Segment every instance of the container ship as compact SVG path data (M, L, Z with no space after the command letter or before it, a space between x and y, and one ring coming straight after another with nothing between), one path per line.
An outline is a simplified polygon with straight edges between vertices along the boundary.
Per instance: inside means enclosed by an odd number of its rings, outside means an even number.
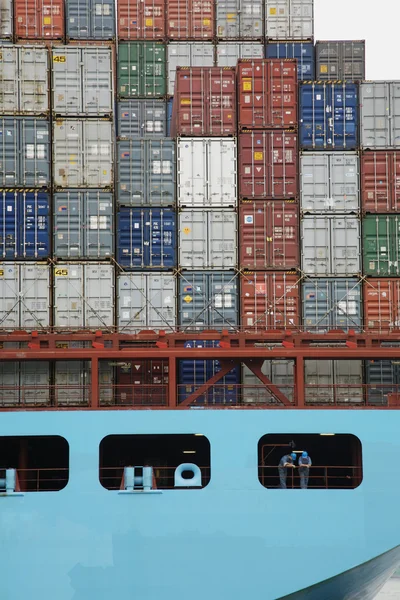
M5 600L101 600L119 596L144 600L278 600L371 600L400 565L399 456L400 360L400 82L365 80L365 41L314 41L314 0L0 0L0 465L1 597Z

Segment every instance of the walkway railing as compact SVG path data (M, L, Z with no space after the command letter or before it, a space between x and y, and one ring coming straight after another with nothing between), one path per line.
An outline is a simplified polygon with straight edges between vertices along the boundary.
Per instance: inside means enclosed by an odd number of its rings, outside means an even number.
M309 473L308 488L317 489L353 489L361 483L362 477L362 466L324 466L314 465L309 468ZM280 488L280 481L278 467L277 465L271 466L259 465L259 475L260 481L266 488ZM287 467L286 487L290 489L300 488L300 476L298 467Z

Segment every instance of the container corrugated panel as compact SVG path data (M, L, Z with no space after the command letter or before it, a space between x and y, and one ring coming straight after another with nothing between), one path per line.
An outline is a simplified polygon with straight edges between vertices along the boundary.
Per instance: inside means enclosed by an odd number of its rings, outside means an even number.
M396 278L387 278L381 279L367 278L364 283L364 295L365 326L366 330L383 331L399 330L400 326L400 279Z
M166 95L166 48L164 44L153 42L132 42L119 44L118 51L117 71L118 75L118 93L121 98L138 97L158 97Z
M172 206L175 202L176 187L175 154L175 142L171 139L165 138L157 140L148 139L120 141L117 145L118 204L130 206Z
M364 274L381 277L393 275L400 275L400 218L396 215L367 215L363 220L363 252Z
M214 209L210 210L186 210L179 212L179 267L186 269L234 269L237 264L237 212L227 210L223 211Z
M298 205L288 202L275 201L271 202L259 201L244 201L239 208L239 232L240 268L252 270L282 269L286 270L299 267L299 238Z
M49 389L50 376L49 363L44 361L25 361L21 362L3 362L0 366L0 405L3 406L38 405L45 405L49 403L50 397L50 387Z
M0 250L2 258L14 260L23 259L31 259L40 260L49 257L49 197L47 193L41 192L8 192L2 191L0 195Z
M266 44L266 57L273 59L296 59L297 63L298 79L311 81L315 79L315 48L312 42L293 41L291 42L270 42Z
M185 330L201 330L205 328L236 330L238 323L238 277L230 271L210 272L203 272L186 272L179 277L178 324Z
M20 328L28 330L41 330L50 326L50 295L49 270L48 266L37 263L0 263L0 296L3 300L0 304L0 320L2 328L12 330Z
M76 40L89 40L93 39L104 40L110 40L114 38L115 34L115 13L114 9L115 5L112 0L66 0L66 31L67 39Z
M167 102L167 136L170 137L171 133L171 126L173 107L173 98L170 98Z
M169 95L174 95L175 87L176 71L177 67L214 67L214 45L210 42L203 42L173 43L167 44L168 62L167 60L168 92Z
M55 186L61 188L108 188L112 186L113 178L113 132L111 122L94 119L88 120L80 119L56 120L53 125L53 178Z
M36 40L40 39L44 40L63 39L65 34L64 13L64 0L14 0L14 19L15 35L17 39L32 39Z
M264 31L263 20L263 0L218 0L216 3L216 19L217 37L221 39L253 39L255 40L262 39Z
M340 152L313 152L300 155L300 176L301 180L300 193L301 210L305 213L358 213L360 209L359 170L359 155L355 152L344 153Z
M362 321L361 284L359 279L355 278L329 279L313 279L307 278L302 286L303 312L303 324L306 331L325 333L332 329L353 330L359 331L362 327Z
M139 405L148 404L159 404L164 402L164 388L168 383L168 360L152 360L143 360L127 361L123 367L116 368L116 380L119 404ZM150 388L147 386L155 386Z
M361 273L361 245L360 220L354 217L346 216L338 216L316 215L314 216L306 216L302 219L301 226L302 248L302 270L305 274L315 276L351 276Z
M144 329L171 331L176 329L176 276L164 273L120 274L117 279L117 322L118 330L123 333L134 333Z
M175 211L161 208L146 209L121 207L118 214L117 237L117 259L119 264L126 269L137 269L170 270L176 267L176 234Z
M55 399L58 406L76 406L88 404L89 400L90 368L87 361L55 361L54 379L55 385Z
M178 375L180 385L178 402L181 402L194 392L208 380L221 370L220 361L206 361L180 360ZM240 368L236 367L219 380L215 386L210 387L206 394L202 394L196 401L195 404L236 404L237 400L237 385L240 381ZM219 346L219 340L207 341L197 340L185 342L185 347L190 348L215 348Z
M389 82L381 81L367 82L360 84L360 144L365 149L381 149L396 148L400 147L400 81Z
M44 115L48 113L49 107L49 80L48 57L47 49L43 47L23 46L0 46L1 57L0 64L0 80L2 84L0 92L0 110L2 114L33 114Z
M47 187L50 182L50 152L49 123L46 119L28 118L6 118L0 118L0 141L1 145L0 160L0 186L5 187L17 186L28 187Z
M113 111L114 102L113 93L112 49L104 47L78 47L60 46L52 49L52 82L53 114L67 116L110 116Z
M396 393L400 384L400 366L397 360L373 360L369 361L365 361L365 381L368 386L367 391L367 399L369 404L384 405L388 405L388 394ZM389 347L398 347L398 343L383 343L382 346Z
M132 100L122 101L118 103L118 138L121 139L131 140L139 138L148 138L159 139L167 136L167 103L163 100L157 100L148 99L144 100Z
M253 131L239 134L239 163L240 167L239 178L239 194L242 199L296 199L298 195L298 173L297 134L283 131Z
M264 58L264 48L262 42L219 42L216 47L216 64L220 67L236 67L238 59L260 59Z
M236 181L237 175L236 140L223 138L180 138L177 143L177 169L178 191L178 203L180 207L207 208L215 207L226 208L236 207L237 201L237 186Z
M0 39L12 39L13 33L13 0L1 0L0 5Z
M196 67L186 68L178 67L176 73L176 80L174 96L172 123L172 135L199 136L227 136L236 134L236 80L235 69L227 67Z
M184 40L191 39L207 39L212 40L214 37L214 25L215 21L214 8L214 0L169 0L166 4L167 15L166 34L167 38Z
M263 374L275 385L277 385L280 391L291 401L293 401L294 383L294 361L289 359L265 360L261 369ZM243 400L244 403L259 403L276 404L277 401L273 394L268 390L258 378L247 366L243 365L242 370Z
M265 37L274 40L305 40L312 39L314 34L314 0L265 0Z
M91 329L108 329L113 327L114 321L114 267L107 263L58 263L54 270L54 327L68 330L85 327Z
M361 153L361 197L362 207L364 211L372 213L384 213L399 212L400 206L400 152L390 151L370 151Z
M66 259L101 259L108 258L113 255L113 241L114 237L113 216L113 199L111 193L94 190L86 191L72 190L54 194L53 201L53 249L55 257Z
M316 56L316 80L339 80L360 81L365 79L365 41L317 41L315 46Z
M273 272L264 272L260 271L245 273L241 276L241 325L246 331L270 329L297 328L300 324L300 312L299 279L296 274Z
M355 150L358 145L359 102L358 97L358 85L353 83L332 83L300 82L300 146L305 149L338 150Z
M361 360L305 360L304 364L305 392L305 399L307 404L336 403L342 404L358 402L363 402L363 365Z
M276 128L283 129L296 127L298 120L298 110L297 105L298 87L297 66L295 60L262 60L254 59L252 60L240 60L237 67L238 91L238 111L239 129L262 129Z
M165 37L165 22L166 4L165 0L119 0L117 9L118 31L118 38L124 40L136 39L137 40L160 39Z

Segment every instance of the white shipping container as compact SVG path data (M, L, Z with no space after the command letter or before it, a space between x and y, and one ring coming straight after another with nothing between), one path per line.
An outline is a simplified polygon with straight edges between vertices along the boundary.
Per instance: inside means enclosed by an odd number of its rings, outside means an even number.
M304 40L313 39L314 33L314 0L265 0L265 37L271 40Z
M195 269L230 269L235 267L237 263L237 214L233 211L220 211L215 209L206 211L198 210L184 210L179 213L179 264L180 268Z
M396 148L400 147L400 81L384 82L386 81L378 81L374 82L360 83L360 112L361 146L365 149L379 149Z
M361 252L360 229L360 220L354 217L344 216L308 216L304 217L301 223L302 251L302 269L305 274L316 276L355 276L361 272Z
M91 368L90 361L56 361L54 374L55 392L55 401L58 406L71 406L88 405L90 401ZM99 361L99 399L100 405L112 403L113 395L114 370L106 361ZM83 347L83 343L76 343L74 347Z
M294 361L283 359L265 360L261 370L263 374L274 384L278 386L280 391L290 400L293 401L294 381ZM242 370L243 400L246 403L271 403L275 404L280 402L275 397L264 385L259 379L247 366L243 365Z
M319 403L344 403L363 402L363 366L361 360L305 360L305 399L307 404Z
M167 78L168 76L168 95L174 96L176 73L176 67L210 67L214 66L214 45L210 42L173 42L167 45L168 59L167 63L168 67Z
M255 58L260 59L264 59L264 48L262 42L222 42L217 44L217 66L222 67L236 67L237 63L239 59L250 59Z
M133 333L143 329L161 330L172 331L176 326L176 277L170 274L162 273L147 273L120 274L117 279L117 302L118 306L117 319L118 331L125 333Z
M237 207L237 144L235 139L225 138L179 138L177 145L177 169L178 191L178 203L179 207L208 208L214 207L225 208Z
M0 0L0 39L11 39L13 32L13 5L12 0Z
M39 330L50 327L50 294L49 271L48 266L37 263L7 263L0 264L0 329L13 330L22 328L28 330Z
M53 173L55 186L61 188L108 188L112 186L113 178L112 164L113 160L113 139L112 122L94 119L90 120L76 119L68 120L56 120L53 127Z
M114 323L114 267L106 263L58 263L54 270L54 327L71 330L84 327L90 329L108 329L113 327Z
M7 361L0 363L0 406L37 405L45 405L49 403L50 399L50 378L49 363L44 361L12 362Z

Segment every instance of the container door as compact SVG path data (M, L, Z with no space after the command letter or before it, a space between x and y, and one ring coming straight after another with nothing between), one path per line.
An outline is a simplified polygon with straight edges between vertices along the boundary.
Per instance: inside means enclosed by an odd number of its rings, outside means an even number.
M192 360L179 360L179 402L181 402L189 396L208 379L209 366L208 363L212 361ZM195 340L184 342L184 348L207 348L207 342L202 340ZM201 396L196 402L196 404L204 404L204 396Z
M117 65L118 71L118 93L121 98L140 96L139 83L140 78L139 49L140 47L138 43L120 43L118 51L118 61Z
M31 36L32 38L55 39L63 39L64 35L64 0L42 0L39 4L39 13L38 17L39 23L39 35L35 34Z
M236 273L232 272L222 272L214 272L209 274L207 299L208 323L210 328L220 330L226 328L230 330L236 330L238 325L238 279Z
M313 39L314 35L314 0L290 0L290 12L289 23L290 39Z
M92 259L100 259L109 258L114 255L113 248L113 203L111 193L105 193L93 190L86 192L83 196L85 220L85 257Z
M88 120L83 122L84 152L84 170L83 174L86 187L100 188L111 187L113 182L113 177L112 164L113 160L112 143L112 122L96 120L90 121Z
M21 244L20 252L23 258L33 258L36 260L42 260L48 258L50 254L50 225L49 202L49 194L42 192L22 192L20 200L20 223L22 228L20 240Z
M363 209L367 212L374 213L379 213L396 212L400 206L400 154L392 151L380 152L372 152L362 152L361 159L361 201Z
M118 135L119 139L123 139L130 140L143 137L157 139L166 137L166 103L162 100L131 100L118 103L118 114L119 128Z
M63 264L59 263L54 269L54 324L56 328L65 329L73 329L85 327L83 314L85 299L83 281L83 266L80 264L67 263Z
M50 142L49 121L31 118L20 120L20 147L22 160L21 163L21 172L20 176L22 185L26 186L47 187L50 183Z
M278 39L283 40L292 39L290 28L290 2L293 0L266 0L265 5L265 34L266 38L276 40Z
M192 38L191 31L192 5L192 0L170 0L167 5L167 35L168 39L182 39L186 40Z
M204 269L209 266L208 251L208 242L209 238L208 225L208 212L204 211L184 210L179 213L179 267L186 269L193 269L197 268Z
M263 0L240 0L238 13L239 21L239 35L229 36L230 37L238 37L242 39L261 39L263 36ZM229 21L231 15L227 15Z
M214 67L214 47L212 43L204 42L196 42L190 45L190 66L195 67Z
M90 375L88 361L55 361L55 401L57 406L73 406L86 405L89 400L89 395Z
M268 377L273 384L277 385L282 393L291 401L293 401L294 371L294 363L292 360L278 359L272 360L264 361L262 368L262 373ZM253 403L278 404L275 398L262 383L252 372L248 367L242 366L243 402L247 404Z
M67 39L88 39L92 36L91 27L91 5L89 2L85 2L81 0L68 0L66 3L66 29Z
M371 361L366 361L365 370L366 368L367 398L368 403L372 405L388 405L388 394L396 392L399 381L398 374L398 365L394 365L394 361L388 360L373 360Z
M10 46L11 47L2 46L0 50L0 78L1 82L0 97L0 109L2 114L14 114L18 113L20 109L19 88L21 84L18 75L18 60L17 56L18 48ZM0 7L0 17L1 19L2 11ZM0 21L0 27L2 22Z
M354 276L361 273L361 262L360 257L361 253L360 240L360 220L352 217L334 217L330 219L331 229L330 237L331 241L331 274L337 276Z
M128 268L133 268L142 269L147 267L148 263L148 247L144 244L149 241L145 236L145 224L147 217L147 213L142 209L134 209L126 207L121 207L118 214L117 255L117 259L121 266Z
M392 272L391 257L391 235L393 231L392 222L392 217L384 215L367 215L363 220L363 260L364 274L369 275L382 277L387 276Z
M331 320L330 316L331 306L330 296L331 292L330 281L327 279L307 279L303 285L303 322L305 331L309 331L315 333L322 333L328 331Z
M390 82L390 91L391 99L390 97L391 115L391 146L396 148L400 148L400 86L399 82Z
M82 132L83 125L82 121L74 120L56 120L53 126L53 176L55 186L61 188L77 188L85 186L83 174L83 162L84 142Z
M3 300L0 304L0 326L5 329L12 331L21 327L20 320L20 305L21 299L19 296L19 266L15 263L2 263L0 266L0 296Z
M213 210L208 212L208 234L206 239L208 245L207 258L208 264L211 269L234 269L237 264L237 214L233 211L217 211Z
M20 387L19 375L21 363L5 361L0 363L0 406L3 407L18 406L23 400L21 398L22 394Z
M268 262L269 268L278 269L287 269L298 268L299 264L299 235L298 212L298 206L294 204L282 202L272 202L268 203L269 219L269 229L267 234Z
M327 124L325 110L326 112L326 106L331 104L331 89L325 85L312 83L312 84L305 83L300 86L300 143L303 148L311 148L329 150L332 144L332 135L327 133L326 128ZM333 120L327 122L333 126Z
M42 0L34 0L31 2L27 0L15 0L14 12L15 14L14 20L16 39L30 39L40 37L41 25L40 23L42 10Z
M82 111L85 116L108 116L112 114L113 110L112 60L111 49L107 48L83 48L81 51L82 55L81 59L82 63L82 93L83 97L82 106ZM94 4L101 8L108 7L108 4Z
M358 88L357 84L347 83L340 84L332 84L332 112L328 112L328 106L326 106L327 128L328 135L327 144L332 144L332 148L348 150L356 149L358 145L358 113L359 107L358 92Z
M217 37L221 39L227 39L231 38L236 39L240 37L240 10L239 8L240 0L219 0L216 4L216 17Z
M175 276L168 274L154 274L150 273L147 279L147 325L150 329L157 330L173 331L176 327L176 280Z
M175 237L176 233L175 216L175 211L168 209L150 209L147 217L145 227L149 230L145 233L148 243L145 247L149 253L147 267L155 269L173 269L176 265L176 242Z
M149 42L141 45L143 54L141 58L140 81L139 79L140 91L140 95L146 97L158 97L165 96L166 92L166 48L164 44Z
M1 0L0 5L0 39L11 39L13 32L13 13L12 0Z
M332 211L335 204L330 193L330 180L329 161L330 155L326 152L322 153L304 153L300 155L301 191L300 189L301 208L304 213L323 213Z
M332 209L338 213L359 212L360 208L359 183L359 156L355 153L334 153L329 156L330 162L330 192L329 196L332 200Z
M20 312L20 326L29 330L33 330L48 329L50 322L50 271L48 265L32 264L27 263L20 266L20 288L19 292Z
M209 197L208 180L208 173L207 168L209 147L206 139L185 138L178 140L177 154L178 190L178 203L181 208L186 207L191 207L206 208L212 203ZM220 158L217 166L220 166Z
M334 387L333 389L334 380L333 361L329 360L305 360L304 365L305 389L305 396L306 404L319 404L332 403L334 400Z
M19 50L20 112L25 114L31 113L47 115L49 111L49 80L48 53L47 48L22 47Z
M112 328L114 323L114 267L109 264L86 264L85 269L84 298L83 298L85 326L91 329L105 329Z
M83 258L85 254L84 249L84 233L83 208L83 192L76 191L67 191L54 194L54 234L53 241L54 253L57 258L72 259Z
M268 148L266 157L263 159L267 161L267 167L269 171L267 176L270 183L270 188L268 194L271 199L295 199L298 195L297 135L286 132L268 132Z
M12 118L1 118L0 123L1 157L0 162L0 177L1 187L15 187L22 184L20 173L20 163L21 159L19 153L19 130L17 120Z
M363 402L363 365L361 360L338 360L333 361L334 371L334 381L337 387L335 389L335 401L340 404L355 403L359 403Z
M305 216L302 222L302 269L305 274L316 276L332 275L331 257L332 249L330 219L322 216L318 217Z
M147 315L147 279L150 275L143 273L138 274L128 274L120 275L117 279L117 293L118 297L117 320L118 330L123 333L137 333L140 329L144 329L149 326Z
M20 258L20 224L18 221L19 214L18 199L18 192L8 192L2 191L0 194L0 245L2 258L5 258L13 260Z
M173 96L175 90L176 68L179 67L187 67L191 66L191 44L189 43L182 44L173 42L167 46L168 56L168 95Z
M123 205L130 206L142 206L148 204L145 183L145 179L147 172L145 164L146 155L145 152L146 144L145 140L130 141L118 142L117 147L118 157L117 155L118 183L118 202Z
M175 203L175 188L176 184L175 175L175 142L172 140L165 139L163 140L146 140L146 169L147 177L146 204L152 206L173 206Z
M267 230L267 216L266 203L262 201L244 201L240 204L239 211L239 229L240 267L251 270L256 269L264 270L268 268L268 252L267 248L269 244Z
M201 330L205 328L209 325L208 320L208 312L207 308L208 304L208 275L204 273L183 272L180 277L179 302L178 317L179 325L183 326L183 330Z
M361 146L365 149L384 149L392 146L392 128L390 116L391 115L389 82L367 82L360 84L360 113L361 135Z
M25 404L36 405L47 405L50 401L50 389L49 385L50 381L49 363L44 361L26 361L20 363L20 370L21 402Z
M355 278L343 279L338 278L330 282L331 287L330 298L330 318L331 326L335 329L341 329L346 331L350 329L360 331L362 324L361 286L359 280Z
M364 289L365 325L366 329L370 330L386 332L399 327L400 323L398 319L398 304L399 300L398 289L398 283L396 280L384 279L375 279L369 278L364 283Z
M237 202L237 196L236 177L237 173L236 150L236 142L232 140L220 138L218 139L209 139L207 143L207 181L208 185L207 193L208 203L210 207L231 208L236 206ZM195 158L196 163L195 168L197 168L198 155L196 153Z
M271 273L269 280L269 285L268 294L266 301L267 327L271 329L279 328L284 329L288 329L297 328L300 323L300 305L298 275L288 275L284 273Z
M115 14L114 9L115 5L112 0L93 0L91 15L91 30L93 39L97 39L110 40L114 38L115 32Z

